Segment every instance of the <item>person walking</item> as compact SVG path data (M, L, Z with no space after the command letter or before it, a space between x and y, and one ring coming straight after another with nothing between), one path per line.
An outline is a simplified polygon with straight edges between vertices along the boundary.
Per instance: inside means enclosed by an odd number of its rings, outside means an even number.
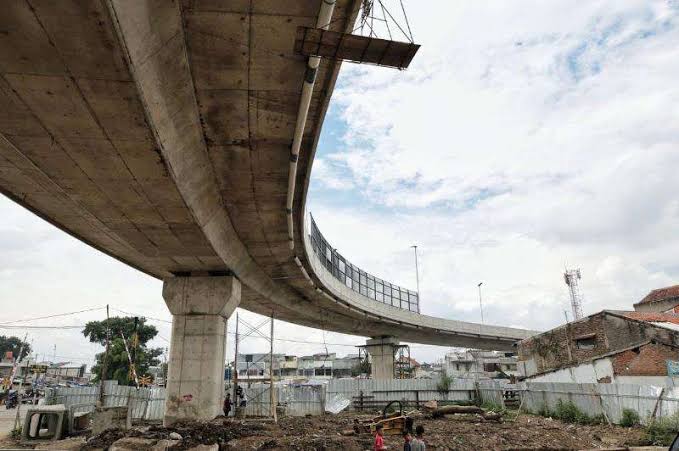
M232 403L230 393L227 393L224 401L223 408L224 414L227 418L228 417L232 407Z

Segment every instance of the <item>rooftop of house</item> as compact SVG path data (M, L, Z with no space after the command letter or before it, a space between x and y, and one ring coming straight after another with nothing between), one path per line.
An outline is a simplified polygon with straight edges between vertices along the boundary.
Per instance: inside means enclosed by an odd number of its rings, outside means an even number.
M653 290L640 301L634 305L654 303L667 300L671 300L676 299L679 301L679 285L675 285L666 287Z
M627 318L642 321L656 323L670 323L679 325L679 315L670 313L645 312L629 311L618 311L620 312L615 312Z

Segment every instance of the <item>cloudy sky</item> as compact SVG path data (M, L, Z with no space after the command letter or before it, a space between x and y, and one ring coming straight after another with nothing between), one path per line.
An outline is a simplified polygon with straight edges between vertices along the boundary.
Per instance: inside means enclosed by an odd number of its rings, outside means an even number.
M408 71L344 64L319 145L308 206L329 241L356 264L378 276L415 289L412 244L420 246L421 312L453 319L479 321L477 282L483 281L485 322L544 330L563 322L569 296L562 277L564 267L581 268L585 314L605 309L628 309L651 289L679 282L679 176L679 82L679 1L489 1L452 1L405 2L416 43L423 45ZM168 321L170 317L161 298L161 284L65 235L3 197L0 201L0 322L99 307L98 311L34 321L33 325L77 326L104 316L103 305ZM77 329L6 329L0 333L28 334L37 352L52 356L55 343L57 359L90 362L98 347L84 342ZM276 352L305 353L328 351L346 354L363 339L276 322L277 337L318 343L276 342ZM413 357L427 362L443 356L445 348L413 345ZM166 347L170 332L168 322L155 321L161 336L152 344ZM262 339L243 342L246 352L269 349ZM249 322L258 322L256 315L244 313Z

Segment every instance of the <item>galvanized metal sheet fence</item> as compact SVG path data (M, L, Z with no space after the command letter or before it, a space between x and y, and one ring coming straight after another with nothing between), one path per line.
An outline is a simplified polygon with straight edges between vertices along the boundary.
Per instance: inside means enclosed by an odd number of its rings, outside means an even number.
M513 385L497 381L479 381L477 385L472 379L454 379L446 391L440 391L439 380L400 380L332 379L327 384L309 385L275 384L274 389L274 404L286 405L286 414L292 416L323 415L328 400L342 398L354 400L362 393L368 407L382 406L393 400L405 401L408 406L414 406L430 400L444 401L473 401L477 390L482 401L502 405L507 391L519 392L522 410L536 412L547 410L555 411L559 402L571 402L590 416L605 415L612 423L620 423L624 409L630 409L638 413L643 422L647 422L653 418L667 417L679 414L679 387L659 387L648 385L618 384L591 384L528 382ZM164 408L165 388L139 389L107 383L104 399L104 406L130 406L133 419L162 420ZM94 406L99 398L99 387L80 387L68 388L60 387L47 390L47 402L51 404L61 404L80 410L89 410L87 406ZM249 416L271 416L269 384L253 384L246 389L248 403L245 413Z
M509 389L519 391L523 410L535 412L556 410L559 402L565 403L571 402L581 411L590 416L602 415L613 423L618 423L622 420L623 410L628 409L636 412L644 423L654 419L676 415L679 410L679 387L659 387L650 385L586 383L579 384L575 383L527 382L514 385L491 381L480 381L479 392L482 400L502 405L502 394Z
M325 412L326 398L326 385L279 385L277 388L279 396L279 403L286 405L286 415L294 416L317 415L321 415Z
M104 406L129 406L133 419L142 420L162 420L164 412L165 394L165 388L138 388L118 385L112 381L107 381L104 390ZM46 402L50 404L64 404L67 408L78 405L81 410L88 405L94 406L99 399L99 386L89 387L59 387L47 389Z
M441 390L438 379L405 379L383 380L361 379L334 379L329 382L326 396L331 396L335 394L340 394L355 401L362 393L365 400L371 406L385 405L392 400L404 401L410 406L415 406L430 400L436 400L440 402L453 401L470 401L474 399L475 384L473 380L465 379L453 379L447 390Z

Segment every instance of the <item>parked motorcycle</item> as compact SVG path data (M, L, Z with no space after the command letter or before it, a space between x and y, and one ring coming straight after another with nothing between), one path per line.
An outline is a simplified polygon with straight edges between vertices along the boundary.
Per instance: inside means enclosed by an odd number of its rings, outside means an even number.
M7 396L5 400L6 409L12 409L16 407L18 403L18 394L16 390L10 390L7 395Z

